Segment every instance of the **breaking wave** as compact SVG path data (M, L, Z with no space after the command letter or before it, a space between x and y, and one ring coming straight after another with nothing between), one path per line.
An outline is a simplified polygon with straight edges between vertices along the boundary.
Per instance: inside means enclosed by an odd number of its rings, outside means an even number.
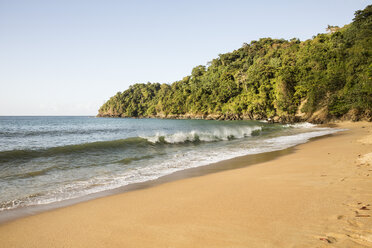
M173 134L166 134L158 133L154 136L142 137L152 143L167 143L174 144L178 143L195 142L206 142L225 141L235 139L239 139L251 136L257 131L261 130L261 126L256 126L252 127L247 127L225 128L227 127L221 128L217 128L212 130L206 131L198 131L194 130L189 132L177 132Z

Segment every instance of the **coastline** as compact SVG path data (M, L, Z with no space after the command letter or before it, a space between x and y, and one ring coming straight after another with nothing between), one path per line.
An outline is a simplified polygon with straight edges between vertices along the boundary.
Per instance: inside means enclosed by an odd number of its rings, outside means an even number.
M262 151L262 152L245 155L240 155L236 157L226 158L195 167L189 167L166 174L154 179L128 184L114 188L96 192L80 196L44 204L29 205L0 211L0 224L10 221L56 209L66 207L80 203L116 194L152 187L161 184L191 177L195 177L218 172L245 167L259 163L269 161L284 155L292 153L295 151L295 147L302 143L298 143L296 144L279 148L279 147L271 151ZM311 136L306 142L327 137L333 132L319 136ZM331 124L325 125L318 125L318 127L335 127Z
M201 166L189 168L171 173L160 177L156 179L137 183L130 184L113 189L102 191L79 197L46 204L34 205L12 209L0 212L0 225L11 221L57 209L67 207L81 203L113 195L120 194L132 191L140 190L179 180L195 177L205 176L209 174L222 172L228 170L232 170L247 167L255 164L269 161L294 152L297 145L285 149L255 154L245 155ZM327 137L333 134L327 134L327 135L310 138L310 141Z
M264 121L271 123L291 124L295 123L311 121L311 118L304 118L301 116L275 116L272 118L268 118L263 115L258 115L252 116L254 115L240 114L220 114L216 113L206 114L193 114L189 113L183 114L162 114L142 116L127 116L120 114L99 114L95 116L98 118L120 118L143 119L178 119L185 120L189 119L202 120L218 120L222 121L223 120L227 121L238 120ZM316 121L318 124L322 123L329 122L329 120L323 119L324 120Z
M351 130L315 139L287 150L283 156L276 156L271 160L255 161L252 166L246 166L248 162L241 159L239 167L237 158L221 162L236 167L232 170L213 171L216 173L177 178L137 190L96 199L89 201L0 224L0 237L3 247L161 247L165 246L178 247L247 247L321 247L329 245L344 247L364 247L372 244L372 211L361 208L370 209L372 192L371 169L368 165L370 157L364 155L372 150L371 142L372 128L371 123L340 123L336 125ZM207 170L212 167L205 166L200 168ZM198 168L183 171L189 173Z

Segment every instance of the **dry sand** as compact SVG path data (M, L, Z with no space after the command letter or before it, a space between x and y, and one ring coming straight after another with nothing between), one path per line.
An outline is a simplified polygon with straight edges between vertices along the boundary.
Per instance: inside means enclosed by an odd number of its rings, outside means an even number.
M0 226L0 247L185 247L342 247L372 247L372 123L340 123L339 126L350 130L323 138L298 146L294 153L280 157L274 160L238 169L176 181L141 190L106 197L51 211L5 223Z

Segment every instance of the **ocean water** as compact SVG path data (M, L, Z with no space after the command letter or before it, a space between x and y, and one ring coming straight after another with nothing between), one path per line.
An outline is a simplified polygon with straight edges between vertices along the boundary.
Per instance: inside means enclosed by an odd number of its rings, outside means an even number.
M311 138L338 132L339 129L323 128L307 123L290 125L272 124L256 121L173 120L101 118L87 117L0 117L0 211L33 205L46 204L80 197L90 194L120 187L130 184L152 180L177 171L200 166L244 155L260 153L284 149L307 141Z

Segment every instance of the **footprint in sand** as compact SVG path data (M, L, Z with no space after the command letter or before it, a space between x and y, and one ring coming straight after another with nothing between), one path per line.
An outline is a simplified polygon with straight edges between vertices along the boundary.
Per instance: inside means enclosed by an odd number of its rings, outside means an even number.
M353 232L347 235L349 237L357 243L363 245L367 245L369 248L372 243L372 233L371 235L370 231L364 230L366 231L358 232Z
M363 204L360 202L358 202L358 210L355 210L356 216L354 217L371 217L371 216L368 211L370 210L370 204Z
M372 152L370 153L368 153L363 155L359 155L357 161L359 164L360 165L368 166L372 164Z
M334 237L330 236L325 236L327 237L320 237L319 239L323 241L326 241L328 243L336 243L337 241L338 240Z
M336 219L340 220L344 218L344 216L342 215L340 215L336 217L338 218Z
M356 221L352 220L348 220L347 222L350 226L355 227L360 227L360 224Z
M366 205L361 207L360 210L371 210L368 208L369 204Z

